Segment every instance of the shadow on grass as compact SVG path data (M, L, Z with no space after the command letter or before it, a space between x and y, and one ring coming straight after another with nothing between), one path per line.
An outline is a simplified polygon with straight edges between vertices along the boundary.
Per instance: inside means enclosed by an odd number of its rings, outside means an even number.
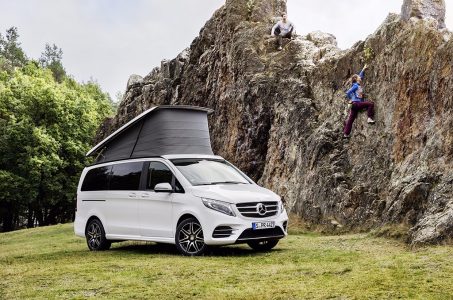
M158 243L136 243L130 244L130 242L126 242L125 244L120 244L109 251L116 252L121 252L125 253L128 252L138 254L160 254L169 255L182 256L177 250L175 245ZM258 256L263 255L267 253L276 253L281 252L286 250L284 249L274 249L268 252L259 252L246 247L247 246L238 247L238 244L233 246L221 246L223 247L215 246L217 247L212 246L207 249L203 257L230 257L234 256L238 257L251 256Z

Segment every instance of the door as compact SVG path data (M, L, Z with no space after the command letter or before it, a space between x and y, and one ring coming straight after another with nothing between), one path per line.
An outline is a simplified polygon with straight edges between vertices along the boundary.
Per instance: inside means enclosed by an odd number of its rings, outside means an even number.
M139 215L141 235L145 237L173 238L172 217L172 200L175 194L171 193L157 193L153 191L156 184L163 183L168 183L175 187L174 177L171 171L163 162L153 161L149 163L146 181L146 191L141 192L139 203Z
M111 172L110 182L108 195L108 199L106 204L105 213L106 220L109 230L109 234L123 236L140 236L140 233L138 217L138 200L140 183L140 179L142 172L144 162L131 162L129 163L122 163L113 165Z

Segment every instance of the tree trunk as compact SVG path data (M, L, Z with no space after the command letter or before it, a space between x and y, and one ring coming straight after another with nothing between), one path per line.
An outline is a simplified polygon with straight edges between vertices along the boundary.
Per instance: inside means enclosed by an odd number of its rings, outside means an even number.
M47 217L47 225L55 224L57 223L56 220L58 213L58 208L56 206L57 204L50 208Z
M13 207L11 203L6 203L5 205L5 209L3 212L3 218L2 216L3 222L3 231L6 232L14 230L13 215Z
M34 212L33 208L31 204L29 204L28 209L27 226L27 228L33 228L34 226L34 219L33 212Z
M42 209L40 207L36 207L34 211L35 213L36 220L38 221L38 226L42 226L44 222L43 217Z

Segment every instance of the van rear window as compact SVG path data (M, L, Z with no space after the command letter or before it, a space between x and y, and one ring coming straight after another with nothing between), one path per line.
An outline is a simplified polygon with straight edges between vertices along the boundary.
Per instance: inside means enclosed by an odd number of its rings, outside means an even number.
M101 167L92 169L88 171L84 179L81 189L83 191L95 191L108 190L108 177L111 167L112 166L107 166L109 167Z

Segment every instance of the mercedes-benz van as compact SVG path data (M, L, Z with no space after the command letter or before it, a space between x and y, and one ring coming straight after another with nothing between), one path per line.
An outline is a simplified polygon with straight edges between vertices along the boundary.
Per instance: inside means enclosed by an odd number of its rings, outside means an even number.
M240 243L246 243L252 248L258 250L269 250L276 246L279 240L287 235L288 217L280 197L271 191L259 186L237 168L220 156L189 154L170 154L152 157L125 159L95 164L84 169L79 182L77 194L77 207L74 227L76 235L85 237L89 250L107 250L113 241L136 240L175 244L177 248L183 255L201 255L209 245L224 245Z

